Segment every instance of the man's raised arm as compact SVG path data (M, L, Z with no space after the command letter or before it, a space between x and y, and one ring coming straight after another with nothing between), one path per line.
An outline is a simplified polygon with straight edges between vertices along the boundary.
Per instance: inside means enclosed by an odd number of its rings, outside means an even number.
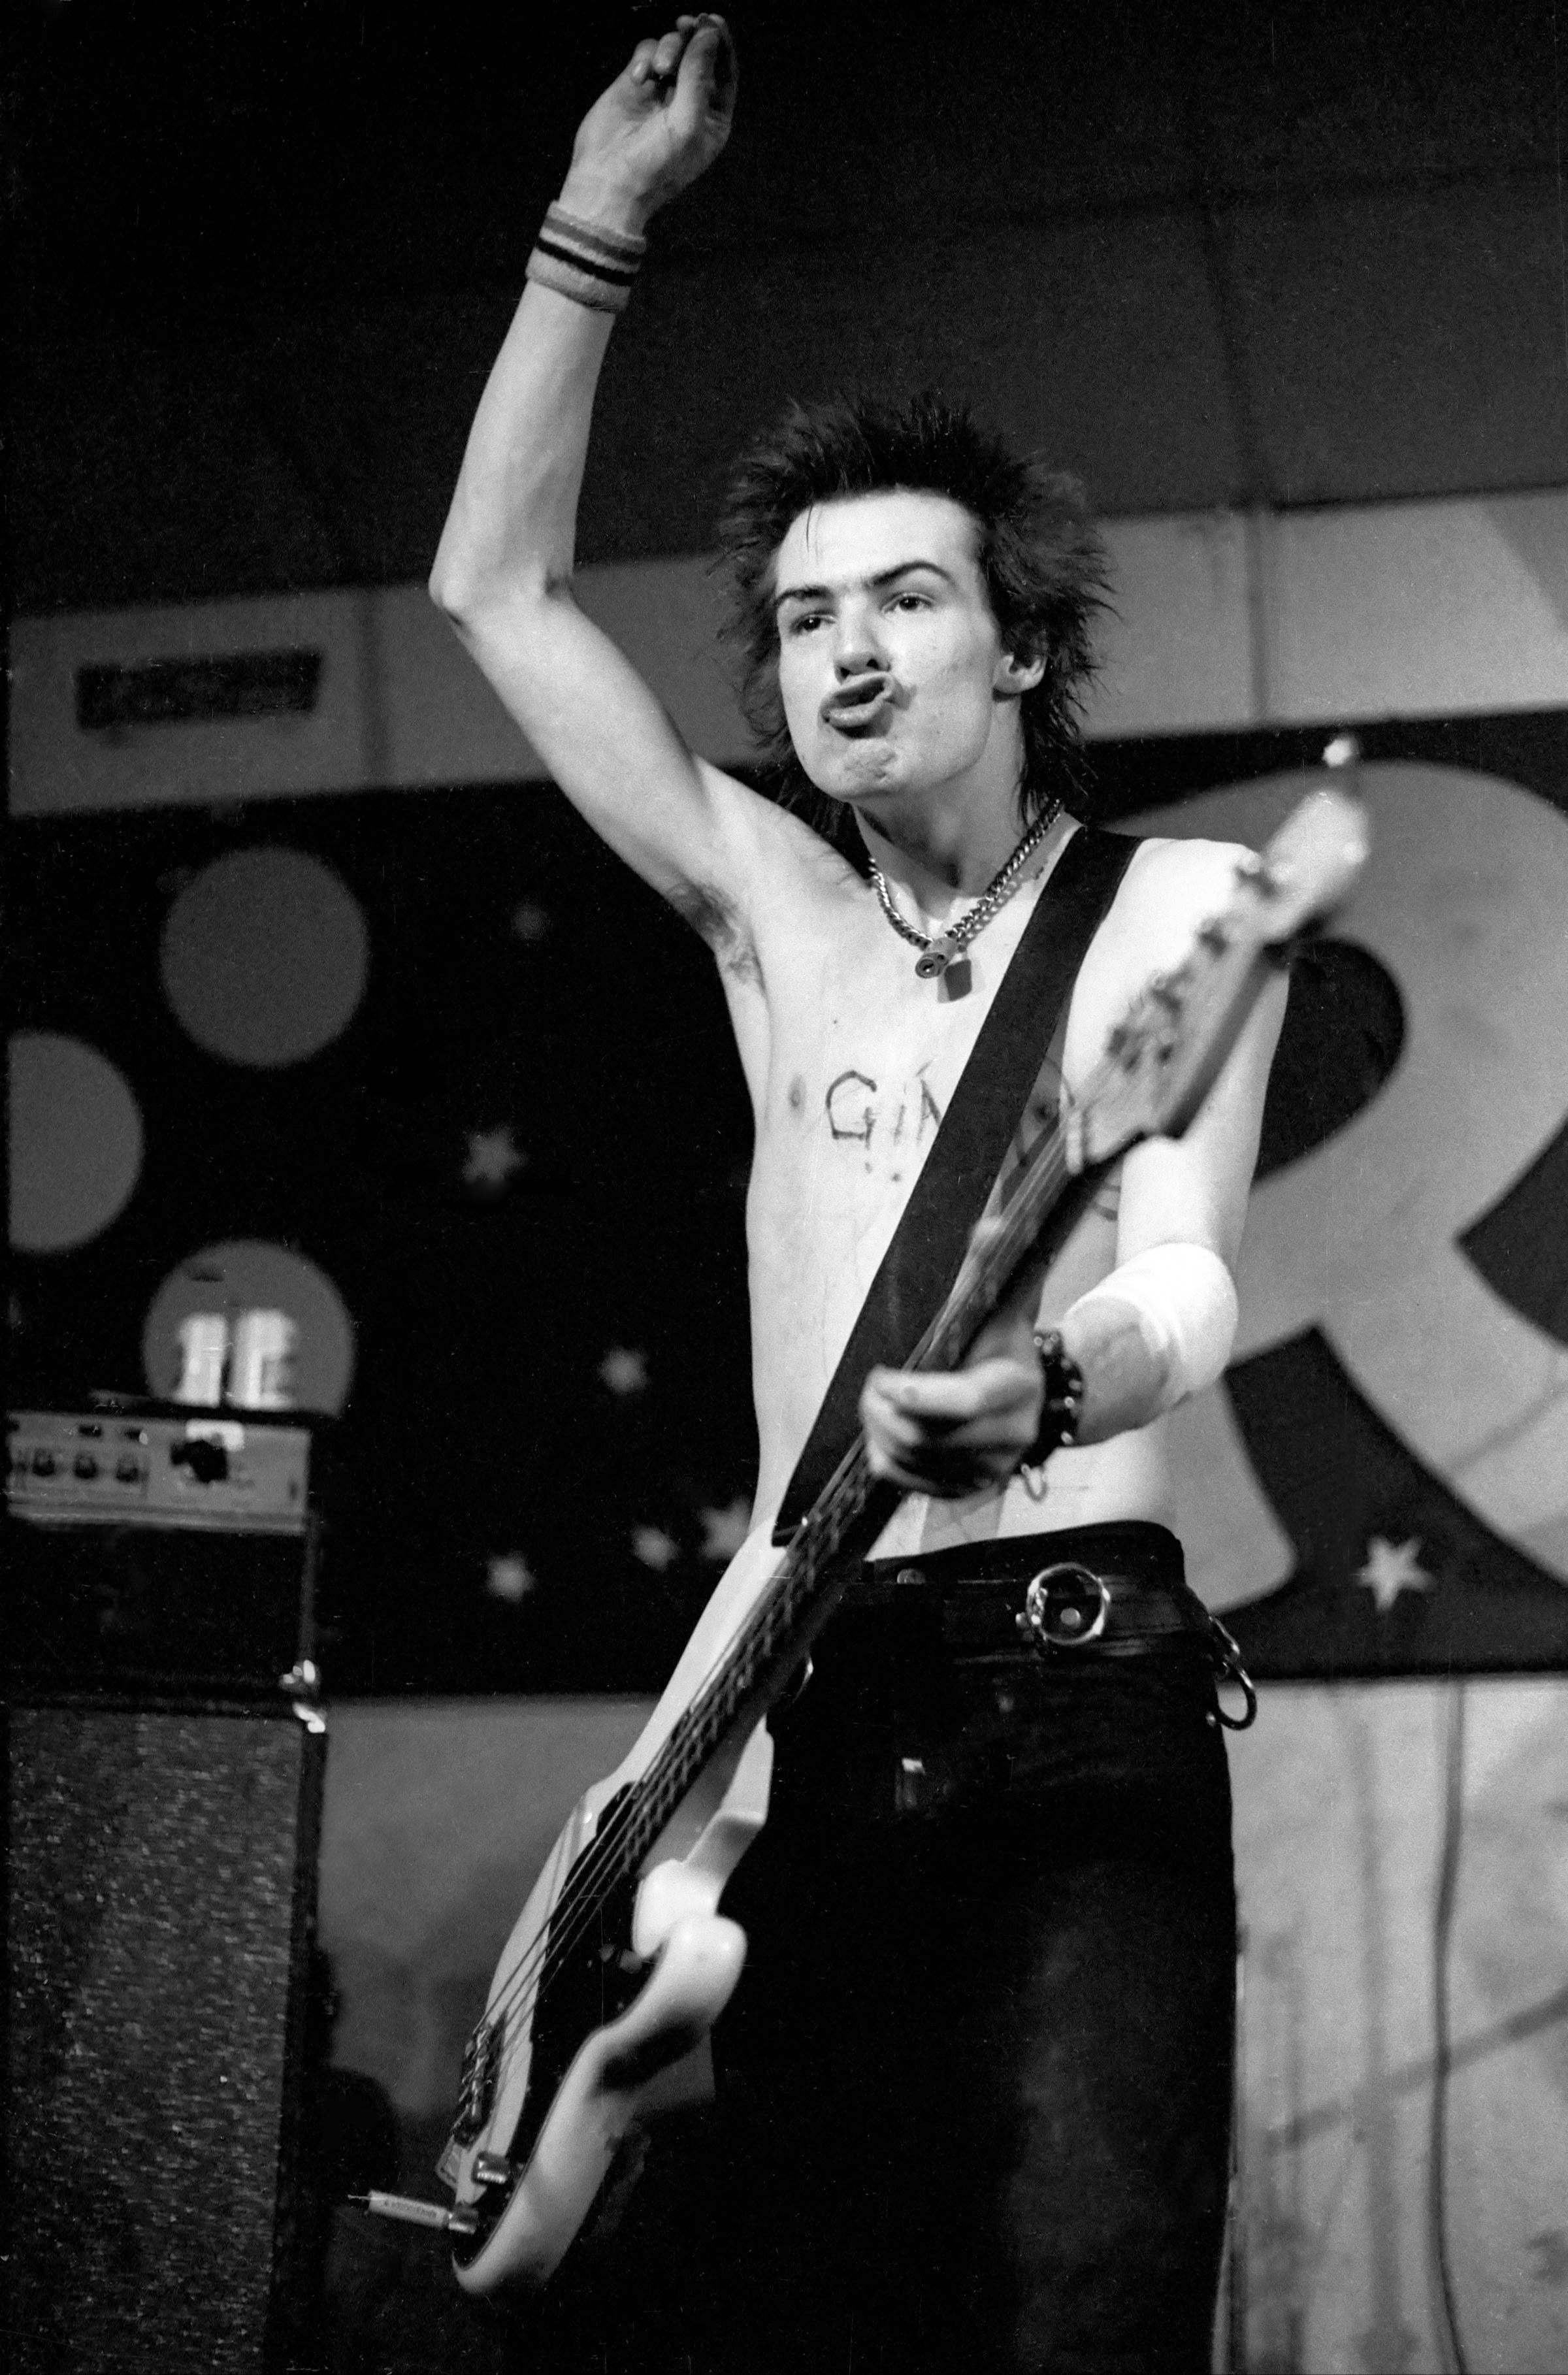
M595 392L611 326L634 274L647 220L715 159L728 139L737 80L733 48L723 18L688 16L660 40L645 40L582 123L560 203L548 215L529 268L529 282L477 412L430 580L430 591L562 788L616 850L678 904L693 884L726 890L737 870L730 829L744 794L691 755L660 703L618 649L580 611L572 595L575 522Z

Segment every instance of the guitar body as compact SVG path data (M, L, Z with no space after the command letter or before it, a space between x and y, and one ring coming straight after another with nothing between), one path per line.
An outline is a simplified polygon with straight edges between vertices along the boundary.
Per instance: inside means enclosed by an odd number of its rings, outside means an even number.
M707 1762L635 1877L624 1885L584 1893L600 1839L654 1761L696 1690L767 1583L779 1559L761 1528L744 1545L713 1594L646 1727L622 1764L583 1794L556 1839L495 1968L484 2016L470 2041L458 2121L440 2168L462 2205L480 2211L480 2234L454 2252L459 2285L476 2294L543 2286L584 2223L618 2156L658 2114L712 2092L708 2031L731 1997L745 1961L745 1933L716 1910L723 1887L767 1817L773 1743L760 1721Z

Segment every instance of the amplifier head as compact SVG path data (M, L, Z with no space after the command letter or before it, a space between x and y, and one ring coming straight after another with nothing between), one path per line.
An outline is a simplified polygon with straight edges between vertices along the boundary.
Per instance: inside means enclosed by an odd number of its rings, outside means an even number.
M284 1681L313 1657L312 1616L316 1529L308 1503L310 1428L181 1412L79 1413L26 1411L8 1417L6 1664L12 1691L23 1696L109 1696L139 1700L276 1701Z

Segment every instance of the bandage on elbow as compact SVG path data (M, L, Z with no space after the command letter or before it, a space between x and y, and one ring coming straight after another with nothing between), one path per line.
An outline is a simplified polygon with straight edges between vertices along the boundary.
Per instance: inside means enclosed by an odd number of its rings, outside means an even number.
M1234 1338L1238 1317L1237 1294L1228 1267L1212 1249L1185 1242L1154 1247L1120 1265L1072 1306L1076 1312L1104 1299L1131 1306L1137 1312L1150 1353L1162 1364L1164 1377L1158 1407L1163 1412L1216 1380L1223 1372Z

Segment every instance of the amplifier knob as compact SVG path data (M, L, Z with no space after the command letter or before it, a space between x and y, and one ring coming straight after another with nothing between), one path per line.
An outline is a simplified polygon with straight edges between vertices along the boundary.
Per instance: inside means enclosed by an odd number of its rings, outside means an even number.
M82 1453L77 1455L74 1462L74 1471L77 1477L85 1481L95 1478L99 1472L99 1461L91 1454Z

